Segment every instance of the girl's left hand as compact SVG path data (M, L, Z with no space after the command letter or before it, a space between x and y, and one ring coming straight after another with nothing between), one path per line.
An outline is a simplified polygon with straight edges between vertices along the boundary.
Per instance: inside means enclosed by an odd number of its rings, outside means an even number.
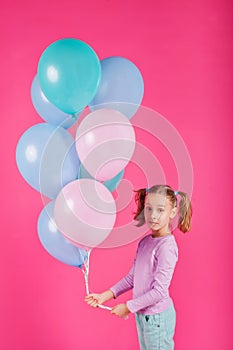
M120 304L116 305L116 306L112 308L111 313L112 314L114 314L122 318L126 318L127 316L130 312L130 311L127 306L126 304Z

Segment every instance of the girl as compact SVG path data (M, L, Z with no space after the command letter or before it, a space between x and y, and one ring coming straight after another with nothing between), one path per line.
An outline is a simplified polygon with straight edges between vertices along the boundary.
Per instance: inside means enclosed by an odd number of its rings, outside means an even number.
M95 307L133 288L133 298L124 304L119 304L112 308L111 313L124 318L130 313L135 313L139 341L141 350L170 350L174 349L174 343L173 339L175 328L176 318L176 314L172 300L169 295L169 287L178 257L178 250L174 235L172 234L170 226L170 220L175 217L177 210L179 215L178 228L184 233L190 230L192 209L190 201L186 193L179 191L174 191L170 186L162 185L157 185L147 189L141 189L136 192L135 200L137 204L137 210L134 217L138 222L137 226L141 226L146 222L151 232L142 239L139 243L135 260L133 265L128 274L112 287L108 290L100 294L89 294L85 299L88 304ZM180 198L177 209L177 198L178 194Z

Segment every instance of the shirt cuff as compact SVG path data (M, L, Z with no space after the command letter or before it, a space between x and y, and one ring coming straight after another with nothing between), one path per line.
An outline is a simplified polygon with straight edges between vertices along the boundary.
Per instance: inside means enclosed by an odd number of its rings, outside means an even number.
M126 302L126 304L128 308L131 313L135 313L137 310L134 309L133 304L133 300L130 300Z
M110 287L112 288L109 288L112 292L114 296L114 299L116 299L118 295L117 292L117 291L114 287Z

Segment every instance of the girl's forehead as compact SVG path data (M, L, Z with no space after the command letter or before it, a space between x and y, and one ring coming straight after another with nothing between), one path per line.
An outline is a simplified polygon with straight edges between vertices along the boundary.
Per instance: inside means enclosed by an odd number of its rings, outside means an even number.
M165 206L171 203L170 202L168 198L165 195L157 193L148 193L145 200L145 204L164 206Z

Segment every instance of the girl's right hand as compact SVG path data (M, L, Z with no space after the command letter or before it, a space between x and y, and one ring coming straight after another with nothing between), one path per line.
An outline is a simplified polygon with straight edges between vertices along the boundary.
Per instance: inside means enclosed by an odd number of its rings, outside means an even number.
M108 290L100 294L94 293L92 293L86 296L85 299L86 303L93 307L96 307L113 298L114 298L114 295L112 291L110 290Z

